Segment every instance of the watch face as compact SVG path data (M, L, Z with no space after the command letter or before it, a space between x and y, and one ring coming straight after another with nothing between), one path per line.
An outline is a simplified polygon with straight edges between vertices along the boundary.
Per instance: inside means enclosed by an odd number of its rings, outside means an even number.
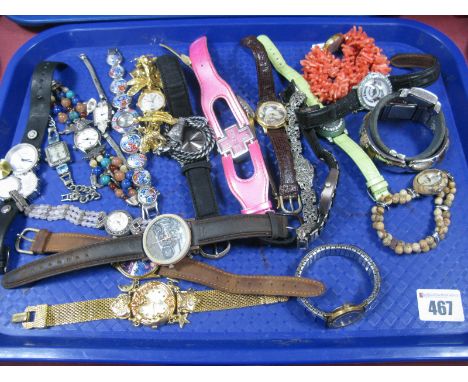
M152 281L145 284L140 287L134 292L131 300L130 309L135 323L139 323L150 326L155 326L166 323L174 313L176 308L176 297L172 289L168 286L162 283L156 281Z
M180 216L169 214L161 215L152 220L147 226L143 235L143 249L150 260L159 265L168 265L176 263L186 256L189 251L191 244L191 232L187 223Z
M75 146L81 151L85 153L95 147L99 145L100 139L100 134L96 129L88 127L82 130L76 132L74 139Z
M17 176L21 182L21 186L19 192L24 198L27 198L37 191L39 187L39 181L38 177L33 173L35 172L30 171L30 172L23 174L21 174Z
M260 125L261 125L265 128L279 128L283 126L286 122L287 112L284 106L279 102L272 101L268 101L260 104L257 111L257 119Z
M447 174L443 171L436 169L428 169L419 173L414 179L413 183L413 187L416 192L420 194L427 195L433 195L438 193L442 191L446 186L448 182L448 178Z
M10 193L12 191L19 191L21 187L21 182L18 177L17 177L13 175L9 175L9 176L5 178L0 180L0 200L1 200L5 201L10 199L11 198Z
M358 98L362 106L363 107L368 110L372 110L377 104L379 100L388 95L392 93L392 86L390 80L384 75L380 73L375 72L371 72L361 81L359 85L357 90Z
M362 309L358 309L354 310L351 310L343 313L334 317L327 322L328 326L332 328L341 328L352 324L358 321L363 317L363 313L364 313Z
M151 274L158 268L157 264L156 264L146 258L145 260L138 260L125 262L117 264L116 267L119 271L127 277L134 279L138 279L143 278Z
M95 126L107 124L109 122L110 118L110 111L109 107L106 102L102 101L101 101L97 103L96 107L93 112L93 118Z
M138 106L144 113L157 111L161 109L165 106L165 97L162 92L158 91L146 91L141 94L138 101Z
M45 150L47 161L51 167L55 167L59 165L70 161L71 159L67 144L63 141L59 141L54 143L47 146Z
M112 119L111 124L112 128L118 132L122 134L129 130L129 129L137 126L137 122L138 114L135 110L129 109L125 110L120 110L115 113Z
M33 145L26 143L23 143L16 145L9 150L5 158L9 163L14 173L17 174L25 173L29 171L34 168L37 163L39 159L39 155L37 149Z
M105 229L108 234L112 236L123 236L129 234L130 230L130 225L132 221L131 215L125 211L121 210L117 210L110 213L107 217L105 223Z
M344 133L345 131L345 124L344 119L340 119L335 121L322 125L317 128L317 133L321 136L325 138L333 138L338 136Z

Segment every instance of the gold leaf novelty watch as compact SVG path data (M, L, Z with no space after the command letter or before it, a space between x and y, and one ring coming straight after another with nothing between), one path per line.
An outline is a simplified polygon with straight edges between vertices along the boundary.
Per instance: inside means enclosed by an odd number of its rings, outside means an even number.
M183 291L170 280L166 283L153 281L142 284L135 282L129 286L119 287L123 293L115 298L107 298L54 305L46 305L28 306L25 311L13 315L12 322L21 323L24 329L42 328L100 320L119 319L129 320L136 326L142 325L157 328L165 324L178 324L181 328L189 322L187 318L190 313L234 309L288 301L287 297L264 296L233 294L215 290L195 291L191 290Z

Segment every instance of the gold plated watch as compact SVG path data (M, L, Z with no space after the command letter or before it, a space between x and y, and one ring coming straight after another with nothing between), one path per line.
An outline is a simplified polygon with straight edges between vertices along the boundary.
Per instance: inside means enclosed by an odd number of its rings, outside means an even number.
M287 297L245 295L228 293L217 290L195 291L191 290L183 291L175 284L175 280L168 279L167 283L152 281L140 285L137 280L128 286L118 287L123 293L115 298L108 298L55 305L44 305L29 306L22 312L13 315L12 322L21 323L24 329L42 328L100 320L117 319L125 319L130 321L136 326L142 325L157 328L165 324L178 324L181 328L189 322L187 318L190 313L232 309L283 302L288 301Z

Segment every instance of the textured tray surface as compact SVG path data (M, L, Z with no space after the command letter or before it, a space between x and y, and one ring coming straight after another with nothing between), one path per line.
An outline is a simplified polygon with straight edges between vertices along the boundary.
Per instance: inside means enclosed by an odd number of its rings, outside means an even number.
M429 88L438 95L442 103L451 137L451 148L440 168L448 169L456 178L458 188L448 237L437 249L426 254L398 257L382 246L370 224L369 211L372 204L366 192L364 180L354 164L338 147L325 144L334 152L341 165L340 183L330 219L320 238L312 244L337 243L355 244L367 251L379 266L383 281L377 306L361 322L341 330L327 330L294 300L272 306L217 312L193 314L184 330L172 324L156 330L132 327L127 321L96 322L28 332L9 322L12 313L22 311L27 305L60 303L118 295L117 285L128 281L111 267L100 267L39 282L32 287L15 290L0 290L0 358L23 358L104 361L211 363L325 362L454 357L467 357L467 323L421 322L418 317L416 289L459 289L465 301L468 297L467 242L465 217L468 212L468 197L465 191L468 180L467 164L459 135L454 117L453 88L459 77L454 64L450 65L450 49L417 24L392 20L365 19L361 24L389 56L402 52L429 52L441 57L444 76ZM43 33L17 55L10 66L0 93L0 155L20 140L28 113L30 75L35 64L42 59L64 61L71 67L56 76L84 99L97 96L78 54L84 52L90 57L106 90L110 83L105 57L108 47L118 46L126 60L124 64L127 71L132 69L131 59L141 54L163 54L157 43L164 42L185 53L191 41L206 33L213 60L221 76L254 108L258 100L254 61L250 52L239 44L240 39L249 34L266 33L275 41L289 63L296 66L312 43L321 42L333 33L347 31L356 21L345 19L270 18L264 19L149 21L58 27ZM241 244L236 243L229 256L210 264L235 273L292 275L304 253L297 249ZM307 274L324 281L330 290L320 300L321 307L330 308L347 301L359 301L371 288L360 271L347 260L325 260ZM149 168L161 193L160 212L193 217L188 187L176 163L168 158L154 157L150 162ZM389 231L404 239L421 238L432 230L432 205L428 198L391 211L386 219ZM398 143L396 148L410 153L420 149L430 141L430 134L419 125L412 130L384 128L382 137ZM58 204L64 189L55 172L42 162L39 171L42 182L41 195L33 202ZM222 214L235 214L240 208L227 189L218 155L211 158L216 189ZM40 227L55 231L97 232L89 229L79 229L68 223L39 222L18 217L9 235L9 242L13 245L14 234L24 227ZM127 207L107 190L102 191L104 199L79 207L108 211ZM75 150L72 171L77 183L89 184L89 167ZM411 185L413 175L397 175L383 169L384 175L394 191ZM351 137L357 139L363 113L356 113L345 120ZM199 89L193 74L186 70L194 105L199 111L198 97ZM307 149L308 156L316 166L320 187L327 170ZM261 130L256 130L263 148L270 160L272 149ZM33 259L12 253L11 266L16 267ZM197 285L181 282L182 287L203 288ZM284 85L276 75L278 92ZM134 217L138 215L137 209L127 208Z

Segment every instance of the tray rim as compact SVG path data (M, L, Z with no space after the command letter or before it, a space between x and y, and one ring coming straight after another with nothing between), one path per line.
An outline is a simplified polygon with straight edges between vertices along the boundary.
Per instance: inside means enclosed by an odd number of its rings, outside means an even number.
M437 345L424 347L425 354L421 357L420 348L412 344L394 346L387 348L380 346L352 346L312 347L290 340L279 346L274 346L277 341L273 341L267 346L255 344L249 351L247 357L244 348L238 346L234 349L228 346L224 349L230 353L229 361L218 359L219 352L223 349L222 345L205 349L202 356L198 350L193 350L188 347L182 350L176 349L139 349L138 359L126 349L108 349L83 347L57 349L41 347L27 348L10 341L6 335L0 334L0 360L19 361L29 360L36 362L44 361L88 363L124 363L193 364L269 364L326 363L384 362L447 360L468 360L468 340L460 336L462 340L458 345ZM154 22L154 20L115 21L78 24L68 24L53 27L38 34L19 48L8 64L0 87L0 110L3 110L6 99L6 89L10 88L15 68L24 56L39 42L66 31L93 28L109 28L115 23L119 23L119 28L136 23L142 25ZM464 92L468 97L468 69L461 51L448 37L438 30L417 21L404 19L374 17L376 18L361 18L367 22L382 23L396 22L414 28L439 40L453 55ZM306 22L316 22L323 21L336 24L356 22L357 17L309 17L305 16L269 17L239 17L229 21L222 17L207 17L213 24L243 21L249 23L255 20L256 25L279 19L286 22L294 19ZM159 21L169 26L176 25L188 18L172 18ZM203 18L195 17L190 20L195 23L200 22ZM162 356L155 360L156 355ZM456 123L457 129L460 124Z

